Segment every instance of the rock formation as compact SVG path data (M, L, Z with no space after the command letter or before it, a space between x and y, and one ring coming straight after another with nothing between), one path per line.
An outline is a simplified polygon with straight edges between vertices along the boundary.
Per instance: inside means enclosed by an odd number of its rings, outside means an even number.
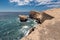
M31 11L29 17L29 18L34 19L36 19L36 22L41 24L42 23L46 20L48 20L53 18L55 17L51 17L53 16L47 14L44 12L39 12Z
M48 19L46 19L42 24L37 24L36 27L33 32L30 33L30 34L24 37L21 40L60 40L60 8L57 8L57 9L46 10L46 11L44 11L46 14L48 14L49 16L47 16L48 17ZM51 17L49 17L50 15ZM52 18L51 17L52 17ZM44 18L43 18L44 19ZM49 19L49 20L48 20Z
M20 21L22 22L26 22L28 19L28 17L24 15L19 15Z
M39 12L31 11L29 15L29 18L33 19L37 19L36 18L39 14L40 16Z
M39 12L31 11L29 15L29 18L37 20L36 22L40 23L41 24L40 18L42 18L42 14L41 16Z
M30 29L28 35L32 32L34 31L35 27L34 27Z

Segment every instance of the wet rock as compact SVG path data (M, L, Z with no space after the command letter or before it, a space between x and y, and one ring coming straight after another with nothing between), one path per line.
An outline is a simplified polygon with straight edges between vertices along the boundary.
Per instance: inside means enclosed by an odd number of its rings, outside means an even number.
M25 15L19 15L20 21L22 22L26 22L28 19L29 18Z
M35 27L34 27L30 29L28 35L34 31Z

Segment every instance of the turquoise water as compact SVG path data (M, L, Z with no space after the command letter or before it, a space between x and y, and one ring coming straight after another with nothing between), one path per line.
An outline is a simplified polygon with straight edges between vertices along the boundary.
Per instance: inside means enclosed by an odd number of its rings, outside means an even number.
M30 19L29 18L27 22L20 22L18 16L18 15L22 13L0 13L0 40L18 40L22 38L24 36L25 36L29 29L33 27L35 24L34 20ZM27 13L27 15L28 15L28 14Z

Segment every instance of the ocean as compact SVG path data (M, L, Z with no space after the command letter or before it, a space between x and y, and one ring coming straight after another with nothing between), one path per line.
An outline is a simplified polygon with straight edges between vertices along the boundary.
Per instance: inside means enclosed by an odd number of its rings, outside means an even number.
M27 22L20 22L18 15L19 15L23 14L28 16L29 14L29 12L0 12L0 40L19 40L23 37L26 36L27 33L29 29L33 27L36 23L36 22L33 21L35 20L30 19L29 18Z

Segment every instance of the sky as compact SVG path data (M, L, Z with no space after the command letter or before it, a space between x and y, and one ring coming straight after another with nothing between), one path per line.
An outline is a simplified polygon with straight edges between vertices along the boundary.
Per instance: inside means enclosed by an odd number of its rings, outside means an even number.
M22 11L23 12L27 12L32 10L39 11L50 9L55 8L60 8L60 0L0 0L0 12L18 12Z

